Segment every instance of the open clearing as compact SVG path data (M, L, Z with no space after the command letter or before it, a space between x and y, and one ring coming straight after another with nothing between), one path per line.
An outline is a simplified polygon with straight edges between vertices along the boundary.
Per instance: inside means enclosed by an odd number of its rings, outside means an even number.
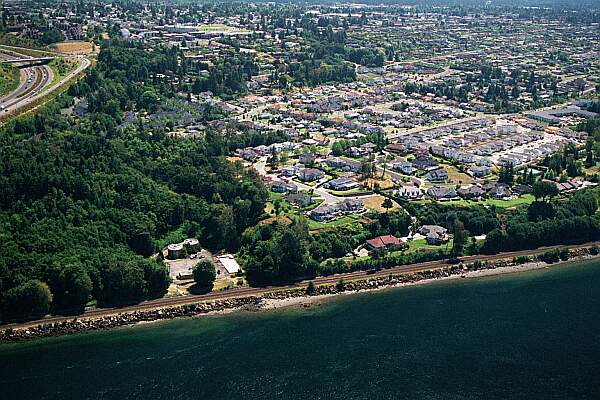
M88 54L93 52L93 47L92 43L83 41L66 41L64 42L57 43L53 45L54 49L62 53L75 54Z

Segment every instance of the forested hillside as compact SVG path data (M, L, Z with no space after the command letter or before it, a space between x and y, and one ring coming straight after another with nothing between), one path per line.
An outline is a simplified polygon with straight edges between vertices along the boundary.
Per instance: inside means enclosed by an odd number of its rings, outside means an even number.
M87 96L91 115L78 120L60 111L72 102L72 96L63 96L34 115L22 117L4 126L0 131L0 292L4 319L39 316L50 310L76 312L84 307L90 295L100 306L135 302L164 295L169 282L165 266L147 257L157 251L156 240L184 224L189 234L201 238L202 244L210 248L236 248L242 231L255 223L263 211L267 192L253 172L224 159L230 145L225 139L209 138L174 139L161 131L144 129L141 125L130 129L117 129L124 111L150 109L156 105L159 98L171 96L171 90L153 77L173 65L169 54L157 54L112 45L102 50L97 66L89 72L84 80L70 91L70 95Z

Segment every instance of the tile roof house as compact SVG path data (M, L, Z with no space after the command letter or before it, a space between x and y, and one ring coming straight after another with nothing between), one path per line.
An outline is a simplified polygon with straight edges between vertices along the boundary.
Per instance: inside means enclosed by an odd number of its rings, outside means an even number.
M370 249L381 249L392 250L401 248L402 243L399 239L392 235L386 235L382 236L379 236L375 238L366 241L366 247Z

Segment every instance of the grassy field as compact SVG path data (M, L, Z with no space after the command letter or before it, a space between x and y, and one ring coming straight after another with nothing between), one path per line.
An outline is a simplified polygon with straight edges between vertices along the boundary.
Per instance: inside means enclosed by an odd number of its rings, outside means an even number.
M504 208L508 208L513 207L524 204L526 205L530 204L535 200L534 196L530 194L526 194L517 198L508 200L494 199L487 199L478 201L470 200L464 200L464 199L440 202L440 204L446 205L457 206L467 206L465 207L480 205L487 205L489 206L493 205L497 207ZM420 200L416 202L422 204L428 204L433 202L430 200Z
M0 96L4 96L10 93L16 89L19 83L19 69L9 64L0 63Z
M403 253L423 252L432 251L436 251L440 250L451 249L452 245L452 239L447 243L440 245L431 245L427 243L426 239L418 239L420 240L415 240L408 242L410 248Z
M359 216L353 216L345 216L330 222L319 222L308 218L308 228L313 231L318 230L336 227L347 225L358 222L360 218Z
M374 210L378 212L385 212L387 211L382 205L385 199L385 197L378 195L362 199L363 203L366 208ZM391 211L401 208L395 201L392 201L393 207L389 210Z
M50 86L53 86L62 80L64 77L77 68L79 62L75 59L63 58L55 58L47 65L52 69L53 75L53 80Z

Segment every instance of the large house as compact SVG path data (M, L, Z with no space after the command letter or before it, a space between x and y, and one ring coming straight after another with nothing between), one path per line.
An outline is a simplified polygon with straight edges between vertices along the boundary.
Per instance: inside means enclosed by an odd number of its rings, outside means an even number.
M345 191L354 189L360 186L359 183L355 181L348 177L339 177L341 178L334 179L328 182L326 186L330 189L338 191Z
M375 238L366 241L366 247L371 250L378 249L394 250L402 248L402 243L399 239L392 235L386 235L384 236L379 236Z
M340 158L336 157L332 157L324 161L325 165L331 168L338 169L343 171L352 172L360 172L362 168L362 164L359 162L351 160L347 160Z
M433 170L429 172L425 175L425 179L429 180L430 181L440 182L448 180L448 172L445 170L440 168L440 169Z
M427 189L427 195L435 200L450 200L458 198L458 195L453 187L446 187L442 188L438 187L435 187Z
M475 166L470 167L467 171L470 175L476 178L482 178L490 174L491 172L491 168L487 166L479 166L475 165Z
M318 169L312 168L305 168L298 171L298 176L300 180L308 182L316 181L321 179L324 178L325 174L324 172Z
M448 241L447 229L443 227L436 225L424 225L420 228L419 233L424 236L425 236L428 244L438 245Z
M308 195L304 193L290 193L286 198L287 202L293 205L301 208L306 207L310 205L312 201L311 196Z
M486 194L485 190L484 190L478 186L473 185L465 187L462 187L457 190L458 195L464 199L467 199L465 200L480 198Z
M414 186L403 186L398 190L397 195L400 197L410 200L414 200L418 199L422 197L422 193L420 189L418 187Z
M343 216L360 212L365 208L361 200L357 199L347 199L332 205L330 204L324 204L312 210L309 215L313 219L320 222L327 222Z
M298 191L298 187L295 184L279 181L275 182L274 182L270 185L271 191L278 193L295 193Z
M394 162L392 166L393 169L402 173L406 175L410 175L414 174L417 170L413 165L412 163L408 162Z

